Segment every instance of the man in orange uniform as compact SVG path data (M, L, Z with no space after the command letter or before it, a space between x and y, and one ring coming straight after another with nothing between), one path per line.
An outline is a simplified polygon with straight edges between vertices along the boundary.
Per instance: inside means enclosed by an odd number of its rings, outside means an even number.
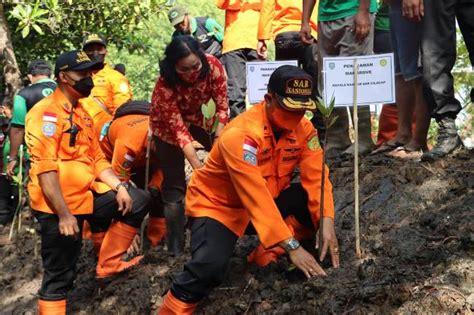
M191 242L192 260L185 264L184 271L175 277L158 314L192 314L200 300L209 294L210 290L222 282L237 239L243 235L249 225L255 229L263 246L268 249L278 245L287 251L290 259L307 277L326 274L313 256L301 247L292 230L309 229L313 231L319 227L320 217L320 191L322 180L322 152L315 129L309 121L303 118L305 110L315 110L316 106L311 97L313 82L311 77L297 66L281 66L271 75L265 100L237 117L228 125L211 151L204 167L195 171L188 187L186 198L186 210L191 222ZM329 247L334 268L339 266L338 248L334 227L334 210L331 184L326 171L323 220L324 242L321 254L323 260ZM296 167L300 167L300 183L290 183Z
M258 30L258 37L257 54L262 59L267 59L267 51L266 40L273 39L275 44L275 60L297 60L300 67L301 67L317 81L318 75L318 46L315 39L317 38L317 13L311 15L310 23L311 33L313 40L309 43L303 42L299 34L303 10L302 5L302 1L282 0L262 0ZM315 117L311 120L323 139L324 137L324 124L319 112L315 112ZM315 83L312 92L314 98L319 95L317 85Z
M76 265L81 246L81 230L83 221L88 219L93 233L107 230L100 252L96 272L98 278L107 277L118 273L138 263L141 257L137 257L129 262L122 261L121 256L129 247L145 214L145 207L148 202L147 194L120 181L105 158L94 135L92 120L77 100L88 96L93 86L91 71L102 65L100 62L91 60L84 51L70 51L59 56L56 62L55 75L59 86L53 93L36 104L26 115L25 139L31 158L30 182L28 186L32 211L41 226L41 253L43 262L44 274L39 294L39 314L66 314L66 302L67 294L74 282ZM115 221L109 226L111 219Z
M100 139L100 146L106 157L112 163L112 168L121 181L127 183L131 181L139 187L145 188L146 174L146 154L148 141L150 103L143 101L129 101L122 105L116 112L113 120L110 124L107 135ZM157 246L158 244L166 234L166 224L163 211L163 204L160 191L162 176L161 172L155 164L150 164L150 171L152 175L151 181L147 183L152 199L149 205L150 213L147 228L147 237L153 247ZM100 247L100 238L93 239L95 247Z
M99 135L102 130L103 125L112 118L117 108L132 98L132 91L129 82L125 76L105 62L105 58L107 54L107 42L103 36L96 34L90 34L84 38L83 45L83 49L92 60L97 60L105 64L102 70L93 73L92 77L94 82L94 87L89 98L84 100L84 105L89 114L93 119L96 132Z
M222 55L221 60L225 67L228 78L227 83L227 87L229 99L230 115L231 119L245 111L246 107L245 99L246 93L246 62L252 61L256 61L258 57L256 52L257 40L256 36L257 32L261 0L215 0L216 6L220 9L225 10L225 25Z

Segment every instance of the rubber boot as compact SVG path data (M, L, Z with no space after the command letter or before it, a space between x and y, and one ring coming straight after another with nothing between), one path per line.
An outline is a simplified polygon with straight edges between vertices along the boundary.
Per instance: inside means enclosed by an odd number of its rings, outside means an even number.
M94 251L97 257L99 255L102 243L105 237L106 233L107 232L99 232L97 233L91 233L91 237L93 244Z
M125 253L131 244L138 230L138 229L119 221L115 221L110 226L105 236L101 246L96 271L97 278L104 278L112 276L121 272L139 263L143 256L138 256L127 262L121 260L122 255Z
M463 143L457 132L457 129L455 123L455 119L446 117L438 121L439 128L438 132L437 141L435 145L431 151L423 153L421 159L422 161L433 162L442 158L446 156L456 150L463 147Z
M181 203L164 203L164 214L166 219L167 237L167 244L168 250L177 256L182 254L184 250L185 239L184 228L185 220L184 209L184 205Z
M337 107L339 108L334 108L332 116L336 116L338 117L333 125L326 131L327 143L324 148L327 157L330 158L335 157L340 154L351 145L351 141L349 137L349 125L347 111L346 107Z
M397 130L398 124L398 111L396 105L384 104L382 108L379 119L379 126L378 130L376 148L380 147L384 143L390 140L395 138Z
M147 228L147 237L150 242L152 247L156 247L167 233L166 223L166 219L162 217L151 217L150 215Z
M269 249L265 249L262 244L258 245L247 258L248 262L257 264L258 266L263 267L273 262L277 262L278 258L284 254L285 254L285 250L278 246ZM299 223L293 215L290 215L284 220L296 239L300 241L304 239L308 239L314 236L314 232L306 227Z
M38 302L38 314L41 315L65 315L66 313L66 299L57 301L48 301L39 299Z
M374 144L372 140L371 133L371 123L370 110L370 106L362 106L358 108L358 130L359 144L358 149L359 155L367 155L373 150ZM353 144L343 152L343 155L347 155L352 156L354 155L354 144Z
M177 314L182 315L190 315L194 312L197 307L197 303L186 303L176 298L169 290L163 301L163 303L158 311L157 315L173 315Z

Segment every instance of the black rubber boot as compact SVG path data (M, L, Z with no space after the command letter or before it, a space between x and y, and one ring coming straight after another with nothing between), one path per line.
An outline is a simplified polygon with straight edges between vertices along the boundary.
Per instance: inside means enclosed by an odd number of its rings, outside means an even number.
M455 150L463 146L462 142L457 132L455 124L455 120L451 118L443 118L438 122L439 128L437 140L436 144L432 150L423 154L421 160L423 161L432 162L442 158L451 153Z
M185 224L184 205L181 203L164 203L164 214L166 219L167 235L167 247L170 252L177 256L182 254L184 250L185 238L185 232L184 228Z

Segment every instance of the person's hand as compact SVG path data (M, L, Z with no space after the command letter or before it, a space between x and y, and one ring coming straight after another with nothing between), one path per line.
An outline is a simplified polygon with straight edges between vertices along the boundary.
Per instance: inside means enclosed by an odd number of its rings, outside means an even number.
M138 254L140 250L140 235L138 234L136 234L133 239L132 242L132 243L127 250L126 254L132 256L130 255Z
M306 44L312 44L314 41L314 39L311 34L311 28L309 24L310 23L302 23L300 31L300 37L302 42Z
M322 221L323 231L323 242L320 257L320 261L323 261L329 249L331 256L332 264L334 268L339 268L339 250L338 243L334 226L334 219L327 217L323 217ZM316 238L316 248L320 247L319 246L319 233L317 233Z
M424 15L424 5L423 0L403 0L402 8L403 16L410 20L418 22L420 22L422 18Z
M289 257L292 263L305 274L307 278L311 278L313 276L326 276L325 272L317 262L315 258L303 248L299 246L299 248L295 250L289 251Z
M126 188L122 186L120 186L116 194L116 200L118 204L118 211L123 213L122 214L122 215L126 215L127 213L131 211L132 205L132 199L129 194Z
M257 54L260 59L265 60L267 59L268 53L266 44L264 40L259 40L257 46Z
M15 174L15 168L17 164L17 160L15 159L10 161L9 161L6 168L6 172L9 177L13 177Z
M67 214L60 216L59 217L59 233L65 236L70 236L74 237L78 235L80 231L77 221L76 217L71 214L72 213L67 213Z
M353 32L357 42L362 43L369 34L370 32L371 25L369 12L364 10L360 10L356 15L354 21L354 25L352 31Z

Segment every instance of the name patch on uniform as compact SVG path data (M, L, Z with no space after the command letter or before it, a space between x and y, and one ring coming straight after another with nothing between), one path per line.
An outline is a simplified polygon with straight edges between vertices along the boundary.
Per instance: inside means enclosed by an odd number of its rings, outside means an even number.
M55 123L49 122L47 122L47 121L43 123L42 129L42 133L47 137L52 137L55 133L57 128Z
M43 115L43 121L46 122L51 122L56 123L57 121L57 115L56 113L48 112L44 112Z
M243 148L243 160L248 163L252 165L257 165L257 155L256 157L257 151L257 145L254 140L249 139L245 138L247 139L244 139Z

